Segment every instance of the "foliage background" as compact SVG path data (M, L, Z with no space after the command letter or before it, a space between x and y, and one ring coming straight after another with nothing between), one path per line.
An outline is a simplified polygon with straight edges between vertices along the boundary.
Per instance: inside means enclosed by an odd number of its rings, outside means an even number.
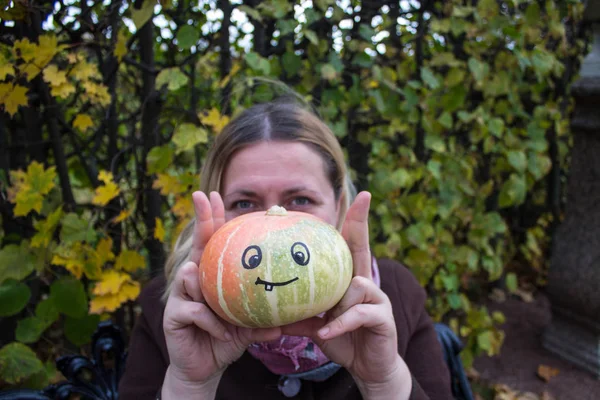
M66 352L83 351L99 319L113 318L129 329L137 311L132 305L143 282L162 268L169 247L193 212L190 199L206 149L225 123L242 108L286 92L284 83L312 104L333 129L346 150L357 186L373 193L371 228L375 254L400 260L410 267L429 294L428 308L435 319L448 322L465 340L464 360L469 366L476 355L498 353L504 336L498 328L504 317L476 304L495 286L516 292L524 278L543 285L552 231L564 208L564 186L570 146L569 121L572 103L568 93L586 46L581 22L582 4L574 0L401 0L324 0L304 1L270 0L162 1L43 0L4 2L0 11L0 238L0 386L41 386L57 378L53 358Z

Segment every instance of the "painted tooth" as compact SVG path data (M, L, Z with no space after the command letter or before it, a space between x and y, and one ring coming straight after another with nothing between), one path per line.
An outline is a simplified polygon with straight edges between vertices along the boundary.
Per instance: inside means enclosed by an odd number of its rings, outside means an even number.
M266 291L271 291L273 290L273 286L268 284L266 285L265 286Z

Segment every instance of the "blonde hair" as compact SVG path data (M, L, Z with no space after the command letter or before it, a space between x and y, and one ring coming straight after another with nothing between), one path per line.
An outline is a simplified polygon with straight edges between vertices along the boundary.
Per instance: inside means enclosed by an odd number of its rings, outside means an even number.
M340 229L350 204L357 194L348 173L342 149L336 137L326 124L313 113L299 103L281 100L256 105L248 108L230 122L216 138L214 143L209 151L201 172L200 190L208 195L212 191L220 192L223 173L233 154L244 147L263 141L296 141L306 143L318 152L324 160L327 175L333 187L336 200L340 200L340 213L337 227ZM165 275L168 282L164 299L168 296L173 279L179 269L188 259L192 244L192 237L195 221L191 220L182 231L165 265Z

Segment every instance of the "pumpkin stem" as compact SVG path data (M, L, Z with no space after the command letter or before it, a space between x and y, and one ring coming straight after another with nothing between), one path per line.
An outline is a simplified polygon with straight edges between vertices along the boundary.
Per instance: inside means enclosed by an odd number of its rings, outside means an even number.
M277 205L273 205L266 213L266 215L273 216L286 216L287 214L287 210L283 207Z

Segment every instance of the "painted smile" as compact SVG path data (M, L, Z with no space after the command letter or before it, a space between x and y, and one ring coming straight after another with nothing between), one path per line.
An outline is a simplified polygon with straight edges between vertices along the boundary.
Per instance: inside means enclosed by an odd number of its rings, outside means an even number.
M261 279L258 277L255 283L257 285L264 285L266 291L272 291L274 286L284 286L292 283L299 279L298 277L295 278L288 281L282 282L271 282L265 281Z

